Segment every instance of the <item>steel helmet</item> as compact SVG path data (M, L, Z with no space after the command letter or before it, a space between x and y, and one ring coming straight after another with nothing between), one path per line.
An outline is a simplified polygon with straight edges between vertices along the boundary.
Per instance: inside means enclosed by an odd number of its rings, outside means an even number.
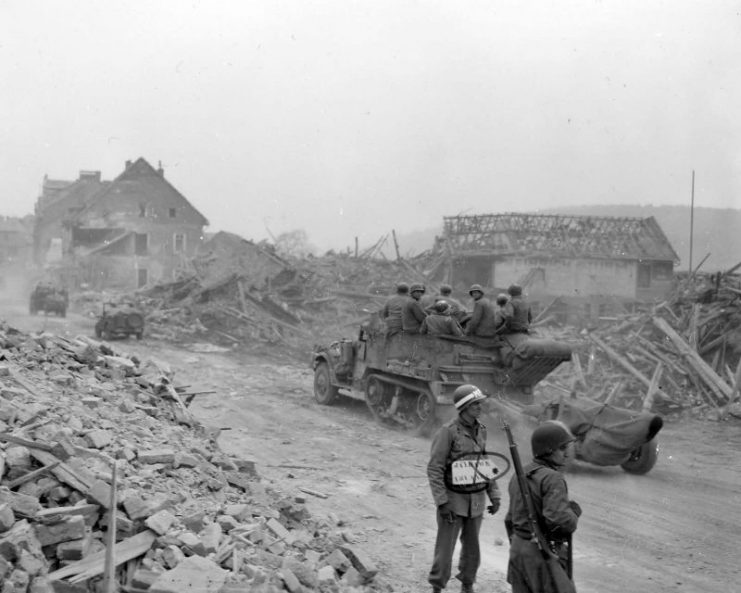
M469 291L469 295L472 295L472 293L477 291L482 293L483 294L484 294L484 290L480 284L474 284L470 287Z
M503 293L499 293L496 298L496 302L499 306L503 306L506 305L509 300L509 296L507 294Z
M453 394L454 405L459 412L463 410L472 403L484 400L486 397L477 386L469 384L464 384L456 388Z
M409 292L412 293L416 292L420 292L424 293L425 291L425 286L422 284L417 283L411 285Z
M436 312L442 314L449 312L451 307L450 306L447 302L443 300L440 300L435 303L434 307Z
M532 453L534 458L548 456L562 446L574 441L575 437L564 423L556 420L551 420L543 423L534 430L531 436L531 443Z
M406 282L401 282L396 285L396 289L398 294L405 294L409 292L409 286Z
M516 284L511 284L508 289L508 293L512 296L517 296L522 295L522 291L523 291L522 287Z
M442 286L441 284L439 291L441 295L445 295L446 296L451 294L452 292L452 288L451 286L447 284L443 284Z

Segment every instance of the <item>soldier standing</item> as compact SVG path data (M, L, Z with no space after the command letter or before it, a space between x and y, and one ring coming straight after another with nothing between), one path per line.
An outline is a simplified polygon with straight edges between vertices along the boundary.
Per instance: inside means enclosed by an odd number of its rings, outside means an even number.
M569 549L572 534L576 529L581 510L576 502L569 500L567 485L562 472L573 450L574 437L563 423L556 421L547 421L535 429L531 436L533 462L523 468L529 488L535 518L552 553L556 555L564 571L570 578ZM556 588L545 560L533 537L526 503L522 496L517 476L513 476L509 484L510 506L505 518L505 525L510 541L510 555L507 578L512 587L513 593L560 593Z
M473 586L480 563L479 535L485 507L492 516L500 507L500 491L495 481L488 482L482 490L465 493L452 490L446 478L455 459L467 453L484 453L487 439L487 427L478 421L482 411L482 402L486 397L476 386L466 384L457 388L454 393L454 404L459 415L441 427L433 438L427 472L432 495L437 508L437 532L433 563L428 578L433 593L440 593L446 586L451 576L452 560L457 539L460 534L461 547L456 578L461 581L461 593L473 593ZM486 507L487 497L490 504Z

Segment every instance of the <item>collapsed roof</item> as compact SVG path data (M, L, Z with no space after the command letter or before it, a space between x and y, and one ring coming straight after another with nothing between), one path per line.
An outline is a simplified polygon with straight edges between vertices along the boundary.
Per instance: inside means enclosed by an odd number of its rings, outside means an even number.
M678 262L679 258L654 218L631 218L506 213L444 217L443 236L437 239L439 246L453 254L482 255L494 252L498 255L534 255L552 257L629 259L634 260L664 260Z

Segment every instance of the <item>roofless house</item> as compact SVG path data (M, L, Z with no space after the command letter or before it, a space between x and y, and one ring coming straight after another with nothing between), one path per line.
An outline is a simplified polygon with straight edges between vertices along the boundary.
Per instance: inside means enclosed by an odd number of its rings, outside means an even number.
M555 309L563 314L593 317L611 314L617 310L631 309L634 304L662 299L671 288L673 269L680 259L654 218L615 218L607 217L506 213L444 217L443 236L436 238L436 250L446 254L437 270L437 276L462 289L473 283L485 284L492 292L504 289L511 283L522 284L532 300L544 305L557 301Z

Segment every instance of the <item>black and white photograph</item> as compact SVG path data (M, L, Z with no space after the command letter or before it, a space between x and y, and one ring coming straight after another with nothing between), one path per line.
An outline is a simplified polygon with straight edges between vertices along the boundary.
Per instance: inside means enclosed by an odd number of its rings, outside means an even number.
M3 593L465 593L728 593L741 578L737 546L741 511L741 3L731 0L241 0L185 1L0 0L0 588Z

